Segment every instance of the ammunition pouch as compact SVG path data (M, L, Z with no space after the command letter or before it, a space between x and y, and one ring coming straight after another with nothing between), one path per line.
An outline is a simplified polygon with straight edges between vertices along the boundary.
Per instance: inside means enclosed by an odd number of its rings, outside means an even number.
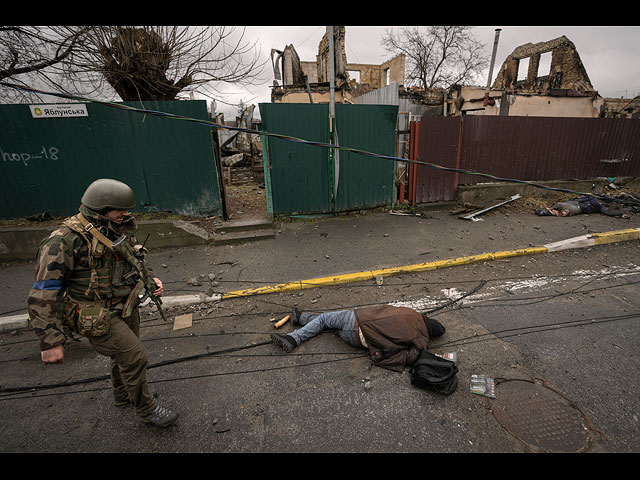
M121 297L109 299L105 301L87 302L79 301L74 299L68 295L65 295L63 306L63 318L62 323L64 327L83 336L101 336L109 333L111 317L119 314L118 310L111 311L109 307L119 304L125 299Z
M110 324L110 313L108 308L100 306L89 306L78 309L77 328L77 332L85 337L92 336L103 336L109 332Z

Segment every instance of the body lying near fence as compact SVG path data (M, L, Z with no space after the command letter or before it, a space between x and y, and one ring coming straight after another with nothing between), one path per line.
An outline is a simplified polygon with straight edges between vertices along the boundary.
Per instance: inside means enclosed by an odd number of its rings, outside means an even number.
M588 196L584 196L567 201L559 202L549 208L539 209L535 210L535 213L540 216L545 216L549 215L558 216L570 216L580 214L600 213L606 215L626 219L630 218L630 215L616 210L613 210L605 206L596 199Z

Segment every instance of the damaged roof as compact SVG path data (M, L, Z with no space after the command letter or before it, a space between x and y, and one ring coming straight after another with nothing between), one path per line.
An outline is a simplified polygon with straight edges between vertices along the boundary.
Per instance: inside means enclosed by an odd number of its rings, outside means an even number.
M515 89L536 91L561 90L571 90L587 94L591 94L595 92L588 75L575 46L565 35L548 41L536 43L528 43L517 47L505 60L495 80L492 88L499 89ZM551 64L548 72L539 71L541 55L551 52ZM529 59L528 69L525 76L523 71L518 75L520 68L524 68L524 59ZM522 81L517 78L524 78Z

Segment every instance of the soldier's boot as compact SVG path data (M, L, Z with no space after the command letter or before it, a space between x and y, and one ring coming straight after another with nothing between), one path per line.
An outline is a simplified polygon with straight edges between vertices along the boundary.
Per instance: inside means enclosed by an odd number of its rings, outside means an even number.
M178 413L157 405L149 414L141 418L142 422L146 423L150 423L154 425L163 427L168 426L174 423L177 419L179 415Z

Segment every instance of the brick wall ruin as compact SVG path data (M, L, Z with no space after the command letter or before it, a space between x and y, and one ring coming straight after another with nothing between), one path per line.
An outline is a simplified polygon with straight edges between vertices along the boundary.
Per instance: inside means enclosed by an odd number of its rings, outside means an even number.
M550 90L571 90L585 94L593 94L595 91L574 45L567 37L563 36L552 40L534 44L528 43L518 47L507 58L497 76L492 88L508 90L524 90L536 93L543 93ZM548 72L539 71L541 55L551 52L551 66ZM524 64L526 59L530 60L526 78L518 80L520 67ZM520 72L520 78L524 77L524 72Z

